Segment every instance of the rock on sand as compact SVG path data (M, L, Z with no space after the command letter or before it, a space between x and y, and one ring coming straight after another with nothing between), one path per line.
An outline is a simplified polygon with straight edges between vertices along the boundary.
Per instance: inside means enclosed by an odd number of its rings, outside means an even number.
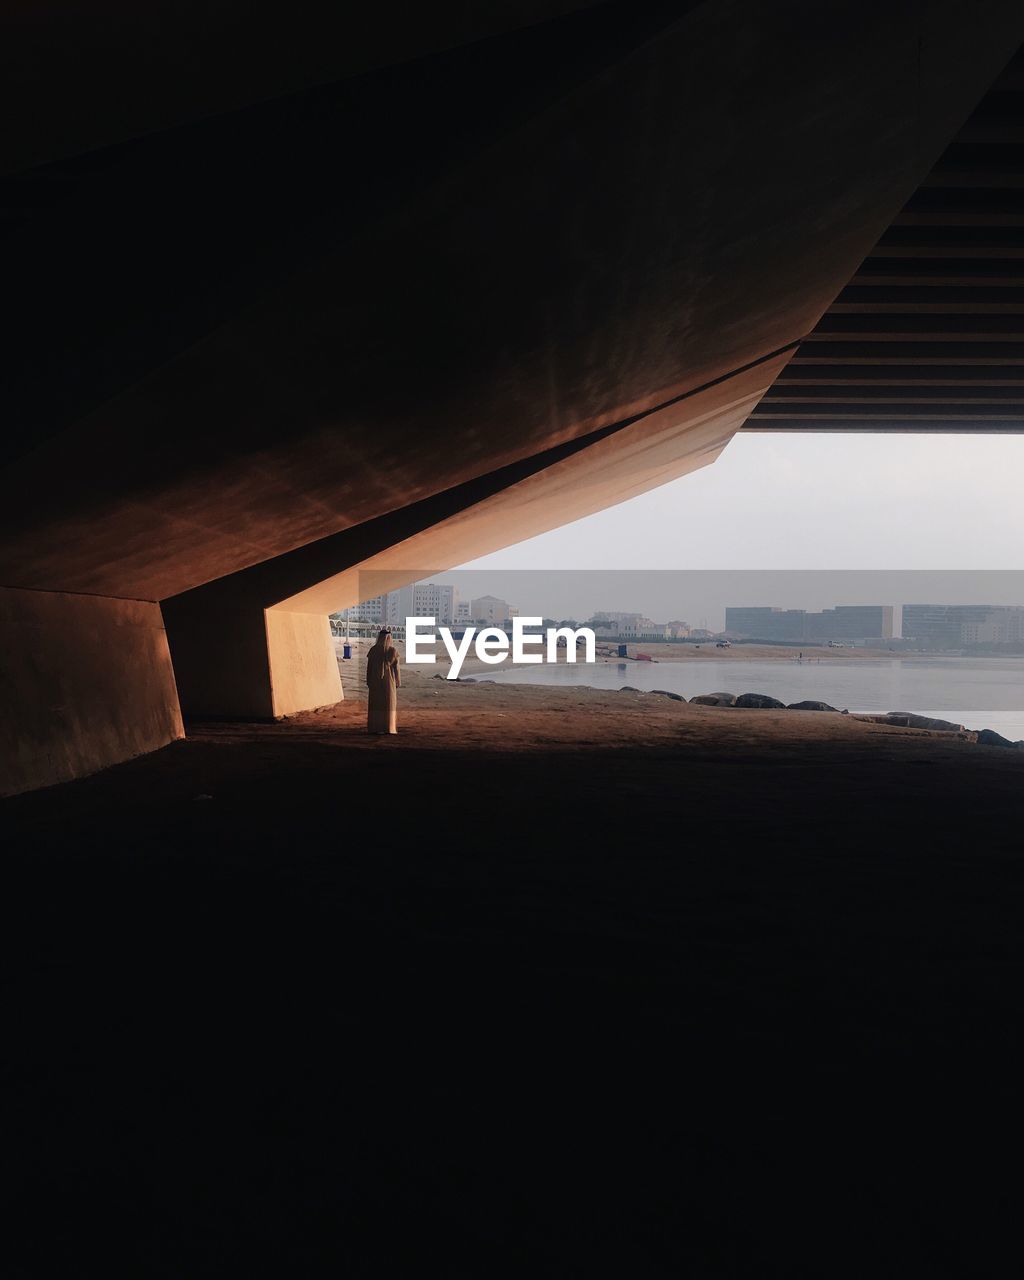
M779 700L767 695L759 693L745 693L737 698L734 705L738 708L771 709L786 709L786 704Z
M1016 747L1021 747L1024 743L1019 742L1015 743L1007 739L995 731L988 729L984 729L977 732L977 742L982 745L988 745L1013 748Z
M888 713L884 716L879 718L881 722L901 727L907 727L934 731L963 732L965 727L961 724L911 713L898 711Z

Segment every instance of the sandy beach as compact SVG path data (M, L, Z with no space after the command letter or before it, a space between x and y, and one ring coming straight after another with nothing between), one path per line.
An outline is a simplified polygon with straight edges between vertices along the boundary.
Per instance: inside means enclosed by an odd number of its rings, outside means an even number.
M712 734L716 743L765 747L773 743L842 742L863 750L881 751L897 737L910 735L936 742L946 739L972 745L975 733L945 733L879 724L856 714L709 707L680 701L667 693L489 682L498 668L467 657L459 682L444 678L450 664L442 651L435 666L403 664L399 706L400 738L436 745L441 751L497 741L506 749L526 749L536 745L581 750L633 743L662 744L704 741ZM369 641L353 641L353 659L339 662L346 701L336 706L289 718L288 723L328 731L333 727L359 730L365 719L364 655ZM779 661L794 661L799 651L752 646L741 652L750 659L768 656ZM708 657L720 660L724 652L743 671L737 650L712 649ZM829 654L862 656L867 663L874 651L825 650ZM701 663L703 650L690 657L667 659ZM746 691L741 683L731 690L738 694ZM628 669L621 682L629 685ZM679 646L663 646L678 653Z
M719 648L714 641L698 644L639 642L630 641L627 645L628 661L634 661L637 653L646 654L659 663L745 662L760 661L823 663L839 661L872 663L891 660L902 656L901 651L885 649L811 647L758 644L736 644L726 648ZM617 648L617 642L597 640L597 664L618 664L624 660L615 654L601 651ZM479 661L471 651L464 663L463 669L466 674L506 669L509 663L497 664L491 667ZM450 662L442 643L433 648L438 660L436 670L446 671ZM369 640L352 640L353 653L364 653ZM336 651L340 659L344 640L337 639ZM404 656L404 642L398 642L399 653ZM560 651L560 660L564 660L564 651ZM914 654L917 659L928 655Z

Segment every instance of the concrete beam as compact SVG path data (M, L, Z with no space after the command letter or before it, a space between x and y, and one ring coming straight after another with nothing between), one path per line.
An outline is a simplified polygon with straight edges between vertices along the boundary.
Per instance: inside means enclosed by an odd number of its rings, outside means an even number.
M560 447L410 507L163 602L182 705L187 715L273 719L338 700L342 697L327 615L367 597L394 588L623 501L714 461L790 357L787 350L652 412L598 432L589 440Z
M483 555L625 501L713 463L748 418L774 376L786 365L788 351L646 416L494 494L388 546L285 601L286 607L335 611L368 597L454 566L475 555Z

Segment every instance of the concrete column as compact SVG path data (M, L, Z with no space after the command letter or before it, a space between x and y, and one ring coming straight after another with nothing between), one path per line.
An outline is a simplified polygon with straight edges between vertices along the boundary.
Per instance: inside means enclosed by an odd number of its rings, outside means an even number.
M293 612L283 608L273 608L266 611L265 616L273 715L278 717L340 701L343 697L340 674L328 616L324 613L312 614Z
M163 607L182 709L187 716L268 720L340 701L343 695L328 618L325 613L313 614L266 607L230 578L164 602Z
M163 746L184 736L168 645L159 605L153 602L0 587L0 794L8 795L74 779Z

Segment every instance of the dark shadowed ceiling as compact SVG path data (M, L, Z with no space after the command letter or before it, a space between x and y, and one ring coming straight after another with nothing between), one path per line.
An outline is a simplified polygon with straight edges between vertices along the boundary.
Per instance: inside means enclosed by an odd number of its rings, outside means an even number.
M1024 56L1018 53L799 350L746 424L746 430L1017 432L1024 430Z
M891 347L945 341L912 328L971 321L975 336L948 343L948 355L1013 338L1014 314L888 314L887 291L917 287L857 280L840 302L876 312L827 311L881 235L925 228L889 225L906 201L934 201L947 187L917 189L1024 38L1024 9L1008 0L833 0L611 1L602 5L506 0L495 6L401 4L350 15L333 5L257 11L236 4L11 8L0 47L21 63L4 82L19 120L3 182L7 460L0 478L0 584L161 600L371 522L394 518L438 494L490 492L488 476L538 474L554 451L602 442L593 500L618 492L643 443L642 415L679 405L643 483L656 484L688 450L687 399L760 367L766 380L807 333L793 369L848 342ZM564 488L531 501L531 528L565 518ZM960 180L957 199L987 196ZM503 520L500 493L491 495L492 523Z

